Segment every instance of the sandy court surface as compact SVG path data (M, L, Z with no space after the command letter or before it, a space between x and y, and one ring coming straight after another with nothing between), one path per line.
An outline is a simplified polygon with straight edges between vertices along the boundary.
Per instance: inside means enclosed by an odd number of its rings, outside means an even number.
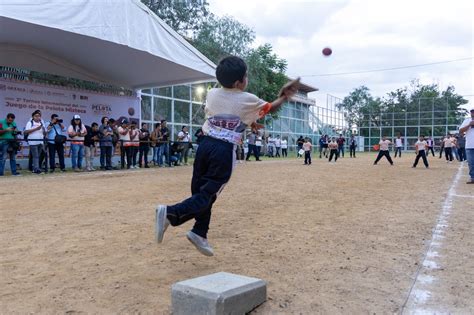
M458 168L458 163L449 164L437 158L430 158L431 169L410 169L415 155L407 154L392 167L384 160L373 167L374 154L364 154L355 159L340 159L336 164L315 158L311 166L302 166L302 160L275 160L238 164L231 180L215 204L209 239L215 250L215 256L210 258L200 255L184 237L191 223L167 231L162 245L154 243L154 208L157 203L175 203L188 196L192 167L158 169L39 176L7 177L0 182L1 215L0 226L1 251L0 262L0 309L2 313L130 313L167 314L170 310L171 285L177 281L222 271L262 278L268 282L268 301L252 313L259 314L276 314L399 313L406 301L430 241L445 199ZM439 259L450 268L438 271L444 275L437 285L446 285L442 301L450 309L473 310L474 267L473 262L474 238L471 226L474 199L456 196L447 233L453 233ZM467 172L465 168L456 194L472 196L474 191L465 184Z

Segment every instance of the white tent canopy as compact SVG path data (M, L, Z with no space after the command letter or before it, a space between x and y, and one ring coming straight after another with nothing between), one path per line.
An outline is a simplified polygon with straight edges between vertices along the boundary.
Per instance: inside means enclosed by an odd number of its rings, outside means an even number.
M0 65L15 67L87 80L112 84L134 89L209 80L214 78L215 65L182 38L138 0L0 0Z

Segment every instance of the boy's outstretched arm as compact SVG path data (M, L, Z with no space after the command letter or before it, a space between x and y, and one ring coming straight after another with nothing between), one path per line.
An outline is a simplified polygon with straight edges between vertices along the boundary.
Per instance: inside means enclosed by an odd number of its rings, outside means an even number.
M279 97L274 101L271 103L272 105L271 109L269 111L270 113L277 112L286 100L293 96L297 91L297 88L300 82L300 78L298 78L285 84L281 89L279 93Z

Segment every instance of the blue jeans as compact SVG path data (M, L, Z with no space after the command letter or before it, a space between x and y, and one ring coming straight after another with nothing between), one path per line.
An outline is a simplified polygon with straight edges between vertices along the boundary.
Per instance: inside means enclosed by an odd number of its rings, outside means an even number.
M161 167L163 164L163 156L165 156L165 163L169 165L171 165L169 153L169 143L164 143L159 146L158 161L158 163Z
M395 153L395 157L397 157L397 152L400 158L401 158L402 147L396 147Z
M469 173L471 180L474 180L474 148L468 148L470 149L466 149L466 154L467 160L469 167Z
M458 150L455 146L454 148L453 146L452 151L453 152L455 157L458 161L460 160L459 157Z
M80 144L71 144L71 156L72 168L75 169L77 168L82 169L82 161L84 154L84 145Z
M338 155L340 158L341 154L342 152L342 157L344 157L344 146L339 146L338 149Z
M158 144L157 146L153 147L153 155L152 160L155 164L159 164L158 161L159 163L158 155L160 151L159 148Z
M8 152L9 144L9 142L5 141L1 142L0 143L0 176L4 176L4 168L7 156L8 154L10 161L10 166L11 172L12 174L16 174L16 152Z

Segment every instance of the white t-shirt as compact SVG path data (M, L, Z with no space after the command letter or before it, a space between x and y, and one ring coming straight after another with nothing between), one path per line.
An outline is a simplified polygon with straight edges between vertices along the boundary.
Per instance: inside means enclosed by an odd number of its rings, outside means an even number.
M125 130L124 128L120 126L117 130L119 134L119 140L123 140L124 142L124 146L130 145L130 143L124 141L130 141L130 135L129 131L124 134L122 134Z
M303 145L303 150L307 152L312 150L311 149L312 146L310 142L305 142Z
M418 140L415 144L416 148L419 150L425 150L426 146L427 146L427 142L425 140L421 141Z
M281 148L283 149L287 149L288 147L287 140L281 140Z
M41 122L36 122L32 119L26 124L25 131L28 130L36 128L42 124L43 128L40 129L35 131L28 134L28 140L40 140L44 139L44 131L45 131L44 127L45 125L43 120L39 121ZM43 143L42 141L28 141L28 146L44 144Z
M274 143L275 141L275 146L277 147L281 147L281 139L277 138L276 137Z
M181 142L188 142L192 141L189 139L191 139L189 135L189 133L185 133L182 131L181 130L178 134L178 138L182 138Z
M402 139L401 138L397 138L395 141L396 143L396 147L403 147Z
M271 108L271 104L250 93L244 92L238 89L214 88L209 91L207 95L207 99L205 108L206 120L202 128L204 134L216 138L225 140L235 144L241 142L241 134L247 127L260 118L266 115Z
M70 136L71 140L71 144L83 144L84 136ZM68 134L70 135L71 133L79 131L79 127L77 126L73 127L75 126L70 125L67 130ZM80 131L83 134L87 132L87 130L84 125L85 124L81 124ZM76 141L78 142L75 142Z
M388 151L389 149L388 150L389 144L392 142L388 140L383 141L385 140L380 140L379 144L380 146L380 151Z
M444 142L444 147L446 148L450 148L454 145L453 144L452 138L446 138L442 141Z
M466 131L465 136L466 143L465 148L468 149L474 149L474 128L471 127ZM462 128L468 126L473 119L471 117L466 119L465 119L460 128Z

